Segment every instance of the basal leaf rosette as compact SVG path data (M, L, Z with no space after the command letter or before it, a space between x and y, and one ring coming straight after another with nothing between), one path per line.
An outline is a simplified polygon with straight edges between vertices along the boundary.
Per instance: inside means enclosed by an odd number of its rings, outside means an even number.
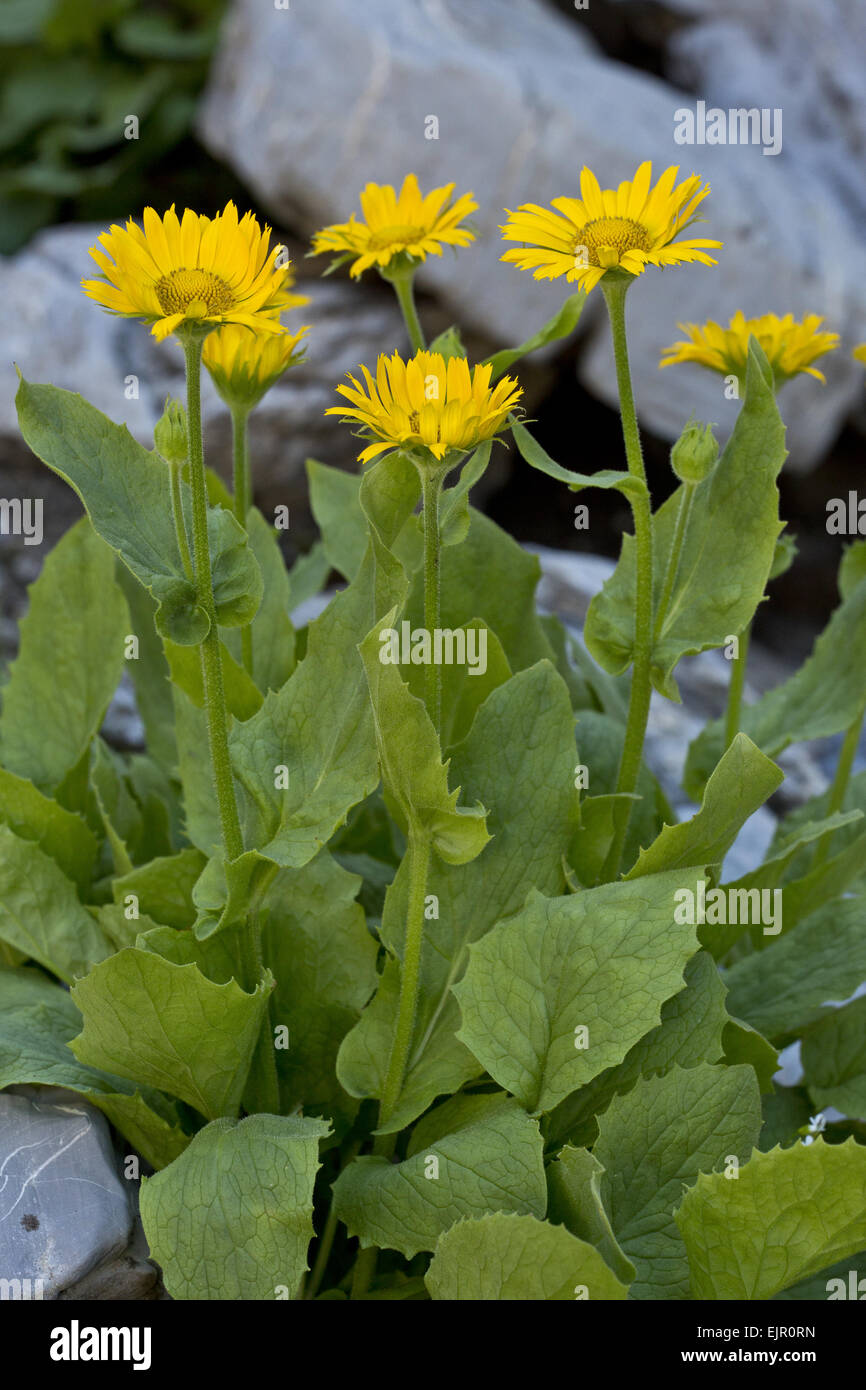
M349 407L335 405L326 412L358 423L364 436L372 441L358 454L362 464L395 447L409 453L418 464L448 465L483 442L494 438L502 429L523 392L515 380L506 376L491 386L491 364L480 364L471 369L464 357L445 358L439 353L420 351L407 362L398 354L378 358L375 378L362 364L363 384L349 374L350 385L340 385L335 389L349 401Z
M474 240L474 233L462 223L478 206L470 192L453 200L454 183L439 187L422 196L416 174L407 174L398 194L393 186L368 183L360 196L362 220L352 214L348 222L330 225L314 235L311 254L335 253L332 269L349 260L351 277L357 278L374 265L383 275L422 263L430 255L442 256L442 246L466 247Z
M766 355L777 388L799 373L806 373L824 384L825 376L813 364L820 357L836 349L839 342L839 334L821 330L822 316L811 313L798 322L790 312L782 317L772 313L748 319L739 309L725 327L712 320L699 324L679 324L681 331L689 336L686 340L679 340L663 351L659 367L692 362L725 376L734 376L744 386L750 338L755 337Z
M505 252L500 259L532 272L536 279L557 279L563 277L588 292L613 270L637 277L650 265L661 268L692 262L717 264L707 252L722 245L718 240L677 238L694 221L697 208L710 191L698 175L692 175L676 185L678 166L670 166L651 187L652 163L643 161L632 180L624 180L616 189L601 189L595 174L586 165L581 173L580 198L562 196L553 200L551 209L532 203L522 204L515 213L507 209L508 222L501 228L504 240L522 244Z
M102 273L97 279L81 281L85 293L111 313L150 322L153 335L160 341L184 325L195 324L207 331L222 324L241 324L260 333L279 333L282 329L276 316L285 306L287 268L278 245L270 248L270 227L263 227L249 211L239 220L236 206L230 201L222 212L211 218L186 209L179 219L173 206L161 217L151 206L144 210L141 228L130 218L125 228L115 224L99 237L100 244L89 251Z

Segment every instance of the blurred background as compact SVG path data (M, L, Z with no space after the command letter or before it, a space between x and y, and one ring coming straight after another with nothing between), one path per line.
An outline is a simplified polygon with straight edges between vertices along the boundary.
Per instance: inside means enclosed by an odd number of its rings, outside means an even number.
M801 376L779 396L791 453L782 477L783 512L798 540L800 557L757 616L757 637L784 670L801 661L836 602L835 573L843 542L826 532L826 502L859 487L865 450L864 370L850 359L852 346L866 339L866 5L856 0L365 0L5 0L0 7L0 306L0 461L3 497L42 497L49 542L78 514L75 497L31 457L16 434L13 362L31 379L79 390L148 445L166 395L183 389L179 349L155 343L144 327L103 314L80 293L79 280L93 269L86 251L107 223L175 203L213 214L230 198L255 211L290 248L300 287L312 300L293 320L310 324L308 359L269 394L251 422L258 501L263 508L290 505L289 555L308 549L316 532L306 504L305 457L354 468L354 441L346 428L324 414L344 373L406 343L390 288L369 271L360 285L342 271L322 281L326 261L304 258L312 230L350 215L367 180L395 184L415 170L424 190L447 182L476 195L474 246L426 264L419 275L420 307L429 335L459 321L472 359L525 338L550 316L569 290L500 264L502 209L578 191L579 170L588 163L605 186L615 185L651 157L657 174L672 162L711 181L702 233L725 241L717 266L647 273L629 298L630 345L651 486L659 503L672 488L669 447L690 414L714 422L723 441L736 415L720 377L690 365L658 370L659 352L680 336L678 322L766 313L822 313L843 344L823 362L827 385ZM595 293L573 338L519 367L534 432L556 460L583 471L620 464L621 443L603 302ZM589 493L590 528L574 530L574 496L500 448L474 500L529 545L614 557L630 517L615 493ZM778 147L675 142L678 114L698 105L766 111ZM9 652L26 585L37 573L45 549L0 536L1 645ZM207 407L209 462L227 471L229 420L214 393Z

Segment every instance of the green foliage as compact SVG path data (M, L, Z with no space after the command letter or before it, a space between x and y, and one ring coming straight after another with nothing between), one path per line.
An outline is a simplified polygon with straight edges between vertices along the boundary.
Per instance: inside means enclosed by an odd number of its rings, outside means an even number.
M866 547L851 545L840 565L840 606L801 671L745 710L729 745L715 722L692 743L683 789L701 805L680 821L634 743L635 654L636 556L632 537L585 623L586 644L535 605L540 563L468 502L492 455L490 440L450 463L439 505L440 626L486 657L440 665L441 719L429 694L430 667L410 650L431 597L417 457L396 447L356 474L308 461L311 502L322 540L288 573L274 531L254 508L241 527L224 484L209 474L207 522L219 632L212 633L178 545L165 464L79 396L21 381L17 401L24 440L80 495L88 513L51 552L33 589L0 712L0 1085L63 1085L96 1106L155 1170L140 1192L145 1234L173 1299L573 1300L823 1298L821 1281L862 1261L866 1073L864 888L866 773L788 813L762 861L733 883L721 883L730 847L783 782L774 757L790 743L857 728L866 662ZM785 437L761 348L751 345L745 402L721 459L686 499L681 489L654 513L639 468L575 471L552 460L517 418L509 422L521 459L561 485L615 489L654 532L652 681L673 700L677 662L741 634L795 548L780 537L777 485ZM103 149L81 55L111 40L142 69L199 62L199 30L120 0L89 8L46 0L3 14L0 43L40 35L67 64L68 90L54 94L52 122L77 114L68 150ZM105 713L124 672L131 679L147 745L134 753L113 748ZM584 296L573 295L537 334L489 359L494 375L575 331ZM319 617L297 635L289 615L334 573L340 576ZM801 1043L802 1084L776 1086L779 1048ZM744 908L721 921L682 909L719 892ZM817 1110L842 1111L818 1142L801 1142ZM43 128L27 101L13 113L23 133ZM450 357L464 352L454 328L432 345ZM216 673L221 676L225 737L214 718ZM225 823L234 799L241 839Z

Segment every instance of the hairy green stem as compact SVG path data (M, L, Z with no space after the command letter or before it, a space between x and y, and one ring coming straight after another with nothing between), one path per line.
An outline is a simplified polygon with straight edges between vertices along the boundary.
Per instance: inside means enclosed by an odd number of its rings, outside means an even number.
M181 487L181 467L173 463L170 466L170 489L172 512L178 544L184 569L188 579L194 583L194 572L188 539L183 507Z
M193 546L197 602L206 614L210 624L208 634L201 646L203 679L208 737L224 847L227 860L235 860L244 850L234 789L228 743L228 731L219 637L214 600L207 528L207 500L202 441L200 387L202 341L197 337L187 337L183 342L186 361Z
M252 495L248 440L248 419L249 411L240 407L236 407L231 410L232 425L234 514L240 525L246 529L248 512L252 504ZM252 626L249 622L241 630L242 663L248 674L253 675L253 643Z
M618 875L633 803L629 797L634 793L640 770L651 696L651 664L653 640L653 582L652 515L648 490L630 499L634 521L636 565L635 628L632 678L628 714L616 789L624 798L616 804L614 815L614 834L601 876L603 881L610 881ZM601 282L610 317L624 444L629 473L647 485L630 374L625 325L625 297L629 282L607 276Z
M414 269L410 272L397 275L391 280L395 290L407 330L413 353L424 350L426 345L425 338L420 322L415 304L413 283Z
M424 623L430 639L430 659L425 668L425 701L427 710L438 737L441 731L442 674L440 665L433 660L435 633L440 626L440 560L441 544L439 522L439 506L442 483L442 474L421 467L424 543Z
M854 761L859 745L866 709L865 705L849 727L845 735L830 792L826 813L828 817L842 811ZM821 836L816 847L812 863L812 869L818 868L827 858L834 832L830 831Z
M669 607L678 574L683 544L687 529L696 483L684 482L676 519L675 529L662 592L656 614L654 629L654 645L658 642Z
M730 746L740 729L740 722L751 628L748 624L738 638L737 656L732 659L732 664L725 715L724 746L725 750Z

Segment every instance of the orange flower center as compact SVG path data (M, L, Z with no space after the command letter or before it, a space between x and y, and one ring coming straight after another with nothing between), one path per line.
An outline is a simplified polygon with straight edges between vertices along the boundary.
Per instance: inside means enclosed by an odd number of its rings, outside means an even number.
M203 318L226 312L235 301L230 286L219 276L209 271L182 268L171 272L160 280L155 287L158 300L165 315L182 314L189 318Z

